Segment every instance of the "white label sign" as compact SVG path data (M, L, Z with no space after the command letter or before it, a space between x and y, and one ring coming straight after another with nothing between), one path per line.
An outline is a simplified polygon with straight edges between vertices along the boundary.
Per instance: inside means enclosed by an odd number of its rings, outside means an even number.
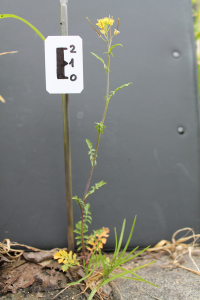
M45 41L45 61L46 83L46 89L49 93L54 94L59 94L80 93L83 89L83 60L82 39L78 36L48 36Z

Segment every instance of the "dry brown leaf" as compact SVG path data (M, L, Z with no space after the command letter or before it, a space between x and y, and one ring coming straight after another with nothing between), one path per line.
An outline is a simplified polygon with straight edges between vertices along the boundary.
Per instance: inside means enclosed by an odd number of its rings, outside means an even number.
M5 272L4 271L1 277L0 276L0 281L3 285L1 290L0 293L1 295L5 294L9 291L13 293L14 293L20 288L25 288L31 285L35 282L35 280L33 276L35 274L36 268L37 267L30 266L28 262L27 264L19 266L19 267L11 271L9 270Z
M17 53L19 51L12 51L8 52L0 53L0 57L1 55L10 54Z
M148 252L159 252L164 251L170 254L170 256L172 259L172 263L176 266L178 266L196 274L200 275L200 271L197 265L192 257L193 252L195 253L200 252L198 247L196 252L194 248L200 245L196 243L199 238L200 238L200 234L195 234L194 230L191 228L187 227L176 231L172 236L172 242L170 242L166 240L162 240L153 247L146 250ZM183 261L183 255L185 254L188 253L190 259L196 268L198 270L196 271L180 265L180 262ZM177 240L174 238L176 237L178 233L183 232L183 231L187 231L187 233L182 237ZM189 232L192 232L192 235L187 236ZM184 242L190 242L188 241L193 240L189 243L187 244Z
M18 289L23 289L28 287L32 285L36 281L40 283L40 291L50 291L62 288L66 285L67 279L63 272L60 272L53 269L52 270L48 270L44 273L41 266L33 263L28 262L12 270L11 269L7 269L3 271L0 277L1 287L0 291L0 295L3 295L9 292L15 293ZM59 284L61 281L61 285Z
M175 264L179 267L185 269L189 271L198 275L200 275L200 272L194 270L186 267L182 265L179 264Z
M5 257L2 255L0 255L0 266L4 264L6 261L6 263L10 263L10 260L9 260Z
M43 298L45 296L41 293L37 293L36 296L38 298Z

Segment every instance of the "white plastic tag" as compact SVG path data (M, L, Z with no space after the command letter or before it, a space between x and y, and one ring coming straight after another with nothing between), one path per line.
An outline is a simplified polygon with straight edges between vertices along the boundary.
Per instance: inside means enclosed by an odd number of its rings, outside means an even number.
M49 93L54 94L61 94L80 93L83 89L83 56L82 39L78 36L48 36L45 41L45 62L46 84L46 89Z

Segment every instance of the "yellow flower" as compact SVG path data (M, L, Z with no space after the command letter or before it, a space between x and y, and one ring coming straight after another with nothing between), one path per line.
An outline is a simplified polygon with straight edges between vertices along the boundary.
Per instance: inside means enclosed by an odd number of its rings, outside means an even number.
M120 33L116 28L114 31L114 35L116 35Z
M108 19L107 22L110 26L112 26L114 22L114 20L112 16L111 19L109 14L109 18L106 19Z
M114 20L112 16L111 18L109 14L109 17L106 17L102 19L97 19L98 23L95 24L102 30L100 30L102 34L105 34L107 32L108 28L108 26L112 26L114 22Z

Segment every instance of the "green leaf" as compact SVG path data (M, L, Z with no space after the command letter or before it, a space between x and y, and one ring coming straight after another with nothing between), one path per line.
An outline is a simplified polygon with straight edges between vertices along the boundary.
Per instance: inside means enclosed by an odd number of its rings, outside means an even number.
M77 199L77 196L75 196L71 198L74 200Z
M113 256L113 260L116 258L117 254L118 245L117 234L116 228L114 228L115 236L115 250Z
M103 269L103 278L105 276L106 272L106 267L102 254L100 248L99 251L99 255Z
M12 14L1 14L0 17L0 19L7 18L13 18L21 20L23 22L32 28L44 42L45 38L39 30L30 23L24 19L16 15Z
M124 46L120 44L116 44L110 47L110 53L114 47L119 46Z
M130 273L130 274L134 274L132 272L138 269L143 268L151 264L152 263L154 262L151 262L147 264L133 269L131 270L126 270L125 268L125 271L115 275L105 280L104 281L102 284L102 286L109 282L121 277ZM139 281L144 281L148 282L146 280L140 277L142 279ZM155 285L149 282L148 283L153 285ZM139 277L138 275L137 277Z
M112 46L111 45L109 52L105 52L102 54L111 54L113 58L113 56L112 49L117 46L124 46L120 44L116 44Z
M131 260L141 254L147 250L150 246L147 247L133 256L132 257L128 257L131 255L129 254L123 258L121 262L119 263L122 264L123 264Z
M76 242L76 244L77 246L81 244L81 240L80 240Z
M92 223L91 220L86 219L86 223L87 221L90 225Z
M94 295L96 294L97 290L97 288L93 288L95 289L92 289L91 294L90 294L88 299L86 300L92 300Z
M105 68L107 72L107 67L103 59L94 53L93 52L89 52L93 55L99 60L103 63L104 67L104 70Z
M129 273L140 279L142 280L140 281L144 281L157 287L156 285L152 284L152 283L147 281L141 277L134 273L134 272L138 270L146 267L155 262L156 261L152 261L144 265L139 266L139 267L134 268L131 270L129 270ZM126 269L122 267L118 267L118 269L120 269L124 271L128 271ZM121 272L120 274L122 274ZM130 278L129 276L128 278Z
M95 152L95 149L92 148L93 146L91 142L87 139L86 138L86 142L90 151L88 153L90 156L91 165L93 165L94 156ZM96 159L95 160L94 165L98 164L97 163ZM96 158L97 158L98 157L96 154Z
M113 58L113 54L110 50L109 52L105 52L102 54L111 54ZM110 71L110 70L109 69L109 71Z
M120 260L121 256L122 258L127 249L131 240L133 232L135 225L136 220L136 216L135 216L132 227L130 232L129 237L125 246L122 252L119 257Z
M91 269L93 270L89 273L84 277L83 277L79 280L75 282L68 283L68 286L75 285L76 285L81 282L88 278L94 271L94 269Z
M95 186L92 186L91 189L87 194L85 198L85 199L89 198L87 197L96 191L95 190L100 188L102 186L106 184L104 181L102 181L100 182L95 184Z
M81 198L76 197L78 196L73 196L75 197L72 197L72 199L80 202L82 201L83 202Z
M81 230L81 221L78 221L75 225L76 228L80 230Z
M138 281L143 281L152 285L157 286L147 281L141 277L134 273L136 271L149 265L153 263L154 262L151 262L142 266L137 267L130 270L126 270L126 269L120 266L121 265L137 256L141 253L145 251L148 247L138 253L134 256L130 257L132 254L138 247L132 250L129 254L124 257L123 256L130 242L135 224L136 218L137 217L135 217L129 236L129 237L123 250L119 257L118 256L122 244L125 228L126 220L123 221L120 237L118 243L116 228L115 231L115 251L112 260L106 263L99 249L99 253L98 258L100 258L101 264L103 268L103 278L99 285L98 285L97 289L102 286L118 278L135 280ZM123 271L122 272L118 274L114 274L113 271L117 268ZM126 276L127 274L132 274L135 278L131 278ZM94 233L95 235L95 230ZM94 254L95 250L93 253Z
M131 84L133 83L131 82L127 84L125 84L119 87L113 91L111 91L109 96L108 97L107 101L109 104L110 99L114 96L115 93L121 89L130 85Z
M89 149L92 150L93 145L92 144L88 139L86 139L86 143L87 143Z
M103 181L100 182L95 184L95 189L98 189L107 183Z
M98 125L96 126L95 127L95 132L96 130L100 133L103 133L103 128L106 128L106 126L101 123L103 122L98 123L96 122L94 123Z
M119 265L123 264L124 261L128 261L133 259L133 256L130 256L140 247L138 247L134 248L130 253L129 251L129 254L124 257L121 257L121 253L117 260L118 264Z
M117 237L116 228L115 231L115 242L116 240L115 251L113 256L113 260L116 256L117 258L116 266L118 266L123 263L126 259L130 260L134 258L132 257L128 259L128 257L130 257L134 251L136 251L138 247L137 247L130 252L127 256L123 257L123 256L129 245L132 235L136 220L136 216L135 216L133 224L130 232L129 237L125 246L123 250L119 256L120 257L117 257L119 253L121 245L120 246L120 242L122 242L122 235L123 231L125 229L125 224L125 220L124 220L122 228L122 234L121 232L119 244L118 246Z
M124 219L121 232L118 244L117 253L116 251L117 255L118 256L121 246L123 238L125 228L126 220L127 219Z
M137 277L136 278L123 276L120 277L124 279L128 279L132 280L145 282L156 287L160 287L150 282L135 274L133 274Z
M66 272L64 271L68 270L69 266L68 264L64 264L62 267L63 272Z
M200 37L200 31L199 31L195 33L195 41L197 41Z
M72 199L76 201L76 202L80 207L81 211L83 209L85 205L83 201L81 200L83 199L81 199L76 196L72 197Z
M84 226L83 224L84 229L83 231L84 233L88 231L88 225L86 223L92 224L91 223L92 219L91 214L90 210L89 212L90 204L88 203L86 204L85 205L84 210L84 214L83 218Z
M99 245L99 243L98 243L95 248L90 258L88 263L86 275L88 273L91 265L93 261L95 253ZM96 267L93 268L93 269L94 270Z
M83 265L85 273L86 273L86 272L85 259L83 257Z
M87 212L89 212L90 204L88 203L86 204L85 205L85 212L89 213Z

